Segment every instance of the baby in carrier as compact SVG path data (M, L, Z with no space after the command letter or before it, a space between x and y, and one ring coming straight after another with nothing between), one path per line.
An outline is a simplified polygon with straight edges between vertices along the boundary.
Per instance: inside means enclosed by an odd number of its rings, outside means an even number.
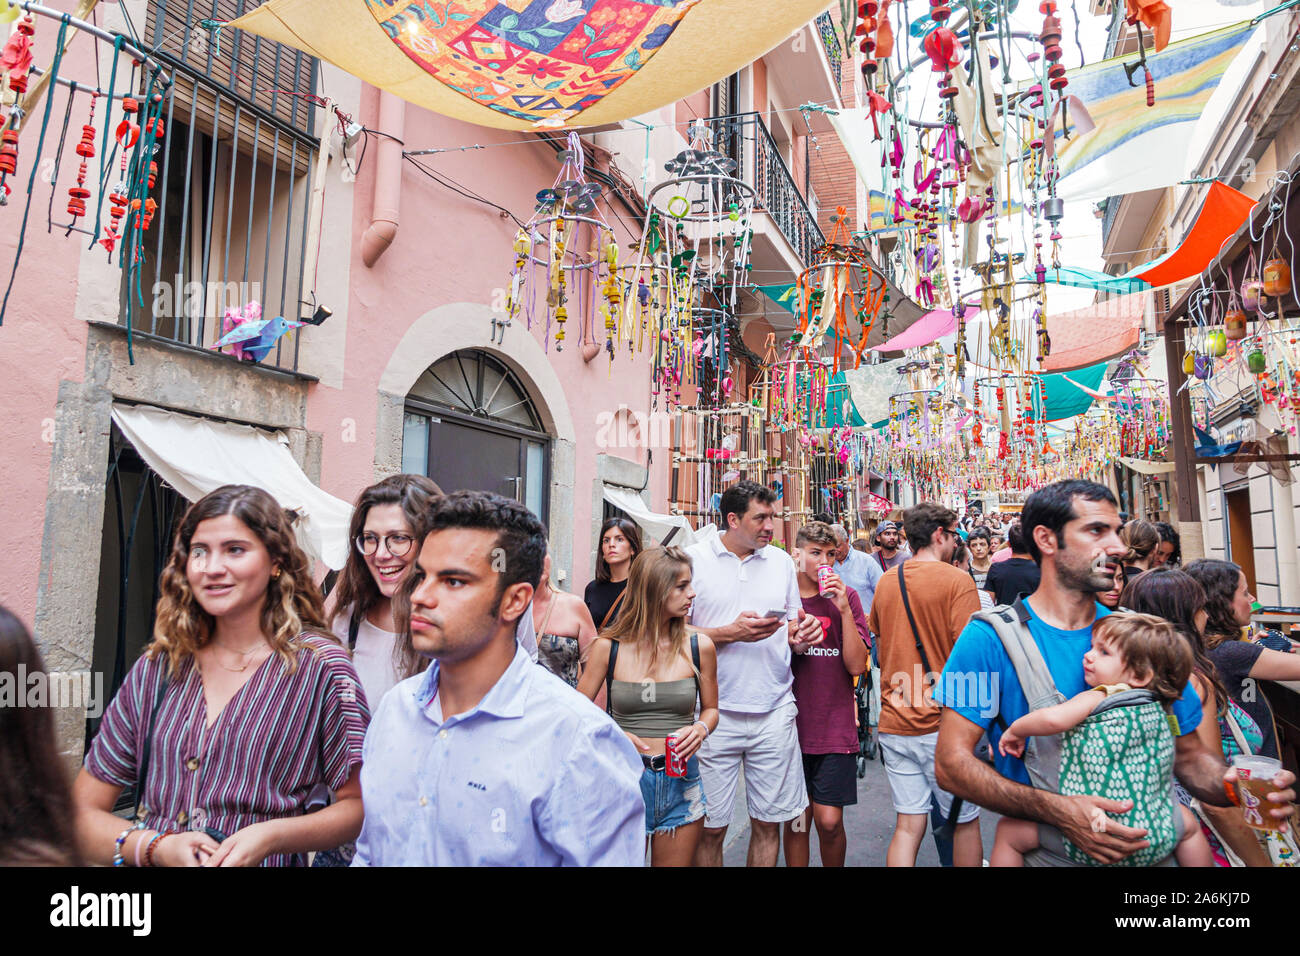
M1091 648L1083 657L1084 677L1090 689L1065 702L1036 710L1014 721L999 738L1001 753L1022 758L1028 738L1061 734L1059 792L1065 795L1087 794L1112 799L1133 801L1133 810L1114 818L1123 825L1146 829L1150 845L1115 865L1148 866L1165 859L1172 850L1180 866L1213 866L1209 847L1189 809L1174 802L1172 778L1176 731L1169 705L1180 696L1194 666L1190 647L1169 623L1147 614L1116 613L1103 618L1095 625ZM1040 824L1004 817L999 823L990 863L995 866L1024 866L1024 855L1040 847ZM1063 837L1065 856L1078 865L1101 865ZM1098 808L1092 823L1094 831L1104 833L1109 816Z

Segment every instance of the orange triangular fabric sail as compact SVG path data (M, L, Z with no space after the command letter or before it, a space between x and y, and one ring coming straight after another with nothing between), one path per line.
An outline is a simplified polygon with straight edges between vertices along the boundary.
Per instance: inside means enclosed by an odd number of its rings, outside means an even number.
M1204 204L1186 238L1171 254L1153 264L1146 270L1132 274L1155 287L1162 287L1201 274L1219 253L1225 241L1245 223L1255 205L1255 200L1216 180L1211 186Z
M1109 360L1134 347L1139 339L1139 329L1152 292L1144 291L1105 299L1079 310L1047 315L1047 329L1052 345L1051 352L1043 363L1044 371L1053 372L1068 371Z

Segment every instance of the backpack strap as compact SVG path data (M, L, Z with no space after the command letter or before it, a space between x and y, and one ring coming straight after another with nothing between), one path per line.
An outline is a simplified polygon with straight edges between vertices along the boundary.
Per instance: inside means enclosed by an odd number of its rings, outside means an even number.
M612 703L612 684L614 679L615 665L619 648L619 641L615 640L611 640L611 644L607 666L607 671L605 680L606 694L607 701L606 706L607 713L611 713Z
M691 658L695 671L695 681L698 700L700 693L700 680L699 675L701 668L701 662L699 649L698 636L697 632L690 633L690 642Z
M361 620L361 615L355 606L349 620L348 637L348 648L350 652L355 651Z
M1061 703L1066 700L1058 690L1028 626L1029 612L1020 598L1011 605L1003 605L973 615L972 620L978 619L992 627L1006 651L1031 711ZM1024 758L1024 764L1034 787L1055 792L1059 791L1061 735L1032 737L1027 743Z

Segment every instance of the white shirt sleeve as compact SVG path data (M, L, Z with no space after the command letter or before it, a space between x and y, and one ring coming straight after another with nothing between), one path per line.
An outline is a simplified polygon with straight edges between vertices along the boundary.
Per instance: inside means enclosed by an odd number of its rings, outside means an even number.
M786 606L788 619L797 618L798 613L803 607L799 589L798 574L792 558L787 558L789 570L787 589Z

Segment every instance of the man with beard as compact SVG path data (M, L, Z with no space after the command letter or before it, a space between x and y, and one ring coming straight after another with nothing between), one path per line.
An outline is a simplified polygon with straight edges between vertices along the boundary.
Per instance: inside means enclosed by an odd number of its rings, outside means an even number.
M881 750L896 814L896 827L886 855L886 866L914 866L934 800L944 818L951 813L952 795L938 789L934 775L935 749L941 711L925 693L972 615L981 607L971 576L951 564L960 539L956 531L957 516L953 511L933 502L922 502L904 512L905 528L917 549L912 559L881 577L867 622L877 637L878 658L883 679L879 725ZM980 866L981 846L977 806L969 804L958 812L953 840L955 863L962 866Z
M900 536L897 524L892 521L885 521L877 527L874 537L878 549L872 557L880 566L882 573L903 563L907 558L911 557L911 551L904 547L900 550Z
M966 627L949 657L932 697L943 705L936 751L936 773L939 786L968 801L1007 816L1037 821L1059 829L1072 843L1102 863L1117 863L1148 844L1145 831L1110 820L1102 833L1092 827L1097 808L1115 814L1128 813L1133 803L1088 795L1067 796L1033 787L1023 760L999 753L998 741L1004 729L1031 709L1004 643L983 612ZM1089 481L1071 480L1048 485L1027 498L1020 520L1028 552L1041 566L1041 583L1033 593L1015 603L1013 619L1030 634L1058 692L1068 700L1086 689L1082 659L1091 646L1093 621L1110 612L1097 603L1096 596L1111 589L1120 557L1128 551L1117 535L1120 522L1115 499L1106 487ZM1201 703L1190 683L1171 709L1178 725L1174 773L1191 795L1212 806L1229 806L1224 781L1236 779L1219 754L1210 752L1193 732L1201 718ZM995 765L992 769L972 753L986 731L993 746ZM1071 865L1062 858L1039 851L1026 865ZM1286 772L1275 779L1289 788L1295 777ZM1287 803L1295 797L1291 790L1277 791Z

